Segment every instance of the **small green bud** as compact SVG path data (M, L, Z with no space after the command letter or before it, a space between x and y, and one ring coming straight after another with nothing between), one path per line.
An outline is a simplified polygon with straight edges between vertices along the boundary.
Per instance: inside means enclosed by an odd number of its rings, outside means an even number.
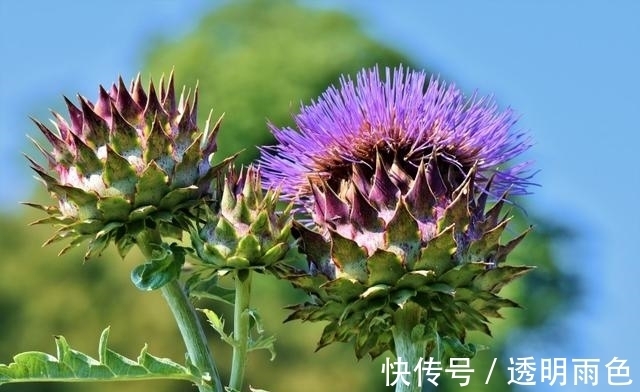
M262 191L259 172L251 166L237 173L232 166L227 172L218 210L209 209L206 223L192 231L192 242L197 253L203 262L217 269L238 269L255 268L260 270L273 268L279 263L284 262L290 249L295 248L297 244L291 233L292 217L289 209L285 215L277 211L277 192L273 190Z

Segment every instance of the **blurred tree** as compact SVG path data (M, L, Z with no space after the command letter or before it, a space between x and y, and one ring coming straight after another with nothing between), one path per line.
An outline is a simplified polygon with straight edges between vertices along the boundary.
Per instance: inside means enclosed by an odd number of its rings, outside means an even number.
M311 10L285 0L242 0L233 2L203 17L193 32L184 37L160 40L153 45L148 57L146 70L156 78L175 67L177 84L193 86L198 81L200 88L200 111L214 110L214 119L225 112L223 126L218 141L220 156L227 156L246 148L239 160L246 163L254 159L258 152L255 146L271 143L271 137L266 124L267 119L280 126L291 124L291 113L296 112L301 101L307 101L322 92L329 85L337 82L340 74L353 74L361 68L378 64L382 67L409 63L407 58L367 37L353 19L339 12Z
M367 37L353 19L339 12L307 9L289 1L244 0L230 3L203 16L193 31L184 37L159 39L152 45L145 68L156 78L175 67L178 85L192 85L199 80L201 122L209 108L214 108L213 118L226 113L219 139L219 158L245 149L239 160L247 163L257 156L257 145L272 143L265 119L281 126L289 124L301 101L308 102L337 80L340 74L353 74L362 67L411 64L407 58ZM178 360L184 356L184 348L167 308L158 293L140 293L129 281L129 271L138 263L138 255L132 254L123 262L111 251L98 259L81 264L82 252L72 252L61 258L55 256L55 246L42 249L32 245L41 243L52 233L49 227L27 227L25 222L40 216L36 211L30 211L19 218L0 219L0 274L3 278L0 290L0 362L9 362L13 353L30 349L54 351L52 334L64 334L73 345L88 353L96 354L99 332L107 325L112 325L111 340L114 347L128 356L135 356L145 342L150 343L150 352ZM356 362L350 345L335 345L313 353L323 325L280 322L288 315L282 306L296 301L298 294L286 284L264 277L255 281L252 304L260 310L268 330L280 338L276 344L278 356L274 362L269 362L267 352L250 355L247 384L273 391L325 391L328 387L335 391L386 391L380 370L381 360ZM527 311L515 310L494 325L494 339L473 336L493 348L472 362L477 374L486 374L493 358L501 356L506 337L517 328L539 329L557 321L559 312L574 299L575 283L557 267L552 245L560 233L545 221L536 219L536 229L513 255L513 264L536 264L539 269L509 288L508 297L518 300ZM2 388L7 391L135 391L183 391L188 388L182 383L155 383L10 385ZM471 388L475 391L507 391L505 366L496 368L490 386L478 377ZM228 376L229 350L208 330L224 377ZM458 385L449 383L443 390L458 390ZM218 308L219 304L205 303L200 306ZM517 225L524 225L525 219L516 219ZM537 293L535 301L528 293Z

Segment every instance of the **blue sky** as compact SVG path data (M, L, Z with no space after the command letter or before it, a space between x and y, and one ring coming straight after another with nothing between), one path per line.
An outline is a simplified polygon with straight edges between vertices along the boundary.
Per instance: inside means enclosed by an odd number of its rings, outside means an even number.
M581 344L562 356L599 358L605 363L615 356L630 360L631 371L640 383L639 328L638 304L640 264L638 259L640 175L636 164L640 139L640 126L636 117L640 112L640 1L574 0L413 1L377 2L361 0L348 2L330 1L313 2L342 8L360 19L369 34L404 51L419 63L471 92L476 89L482 94L494 93L500 104L509 105L522 115L519 126L530 131L536 142L529 154L541 170L536 179L541 185L529 199L536 213L569 223L583 236L573 247L560 250L567 268L580 269L591 291L584 311L573 317L571 325ZM61 95L79 92L93 97L97 83L108 84L120 73L131 75L139 69L147 40L159 34L184 34L208 4L205 0L84 2L66 0L53 3L32 1L0 2L1 73L0 79L0 210L15 210L16 202L27 197L34 184L19 153L27 149L24 134L36 132L26 116L48 117L44 110ZM607 390L605 374L601 374L601 385L587 390ZM524 350L515 355L531 355Z

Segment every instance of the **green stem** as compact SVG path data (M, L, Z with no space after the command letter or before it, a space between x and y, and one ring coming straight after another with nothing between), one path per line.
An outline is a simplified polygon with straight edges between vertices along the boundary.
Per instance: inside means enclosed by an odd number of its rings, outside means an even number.
M234 309L234 329L233 336L235 343L233 348L232 367L229 385L232 390L237 391L241 391L243 385L245 369L247 358L250 324L250 316L249 309L251 286L251 270L240 270L236 272L235 281L235 291L236 295Z
M414 368L425 354L427 342L423 336L416 337L412 335L414 328L420 324L422 311L416 304L408 303L402 308L395 312L394 319L394 325L392 329L396 355L399 363L407 364L407 368L408 374L404 374L403 378L398 377L395 392L418 392L422 389L419 382L420 372L414 371Z
M202 392L223 391L222 384L206 338L203 330L198 320L196 313L179 281L175 280L161 287L161 291L171 310L175 318L184 341L191 361L203 374L208 374L209 380L198 385L199 391Z
M197 385L200 392L223 392L223 387L216 366L205 335L195 310L178 280L174 280L161 287L161 291L175 319L185 344L190 359L193 365L208 378ZM153 249L163 243L160 233L154 230L145 230L138 235L136 239L137 245L145 256L151 260Z

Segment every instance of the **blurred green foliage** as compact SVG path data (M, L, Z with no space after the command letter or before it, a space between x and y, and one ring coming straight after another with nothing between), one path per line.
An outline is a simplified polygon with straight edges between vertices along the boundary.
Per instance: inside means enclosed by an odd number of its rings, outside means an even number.
M247 0L230 3L203 16L192 32L185 36L159 39L152 44L144 74L150 73L155 79L174 68L178 84L192 86L198 80L200 91L200 118L203 123L209 108L214 108L213 117L226 113L218 141L220 158L244 149L239 161L248 162L257 157L256 145L272 143L265 119L279 126L291 124L291 114L297 111L300 102L309 102L344 73L353 74L363 66L412 64L399 53L368 38L354 20L338 12L304 8L288 1ZM0 219L0 345L0 362L8 363L14 353L27 350L54 351L53 334L64 334L70 343L87 353L95 355L99 333L106 325L111 325L111 345L127 356L135 356L144 343L149 343L151 353L181 361L186 351L168 310L159 293L138 292L129 280L130 270L141 261L139 254L133 253L123 261L111 250L99 258L82 264L82 248L61 257L55 257L56 246L41 249L39 245L51 234L51 227L27 227L26 223L41 216L35 211L27 211L19 216ZM323 325L292 323L282 324L288 313L282 307L300 300L300 295L285 283L261 275L255 282L252 303L261 313L268 331L276 335L277 359L271 363L267 352L251 353L248 368L248 385L273 391L384 391L384 376L379 372L384 359L356 361L350 345L334 345L313 353ZM541 329L558 324L561 312L577 298L576 283L559 268L553 252L553 242L567 234L540 219L518 215L512 232L517 233L527 223L534 223L536 228L512 256L511 263L537 265L538 269L507 289L507 296L521 303L526 310L514 309L493 325L494 338L475 336L470 338L493 348L482 353L471 363L479 377L473 377L469 389L475 391L508 391L505 363L497 366L489 386L484 385L484 378L494 356L505 362L504 344L510 333L521 328ZM191 391L183 382L132 383L117 384L33 384L2 386L5 391ZM208 331L223 377L229 377L230 350L219 343L213 331ZM222 313L231 328L231 310L214 303L198 303L199 307L211 307ZM456 383L437 390L458 390Z
M292 124L291 114L297 112L301 102L307 102L321 93L329 85L337 82L340 74L353 74L361 68L375 65L390 66L410 62L396 51L366 37L353 19L334 11L315 11L293 5L290 1L241 0L203 16L193 31L185 37L157 40L149 53L146 71L157 79L174 68L177 85L193 86L198 82L201 91L199 109L202 122L212 107L214 120L224 113L225 117L218 141L220 158L244 150L238 161L247 163L257 157L258 151L254 146L273 143L267 127L267 120L281 126Z

